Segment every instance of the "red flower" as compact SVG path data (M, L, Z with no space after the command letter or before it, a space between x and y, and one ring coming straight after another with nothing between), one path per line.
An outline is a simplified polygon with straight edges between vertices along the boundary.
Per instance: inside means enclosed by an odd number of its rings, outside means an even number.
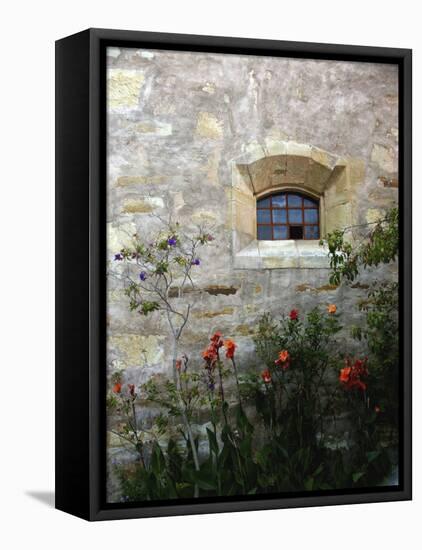
M224 345L226 349L226 357L229 359L233 359L236 347L237 347L234 341L230 339L227 339L224 343Z
M339 381L347 390L358 389L362 391L366 390L367 385L362 379L368 377L367 361L366 357L364 360L357 359L353 365L348 357L345 362L345 367L340 370Z
M136 396L135 395L135 385L133 384L128 384L129 392L132 397Z
M177 359L175 365L176 370L180 371L182 366L182 361L181 359Z
M294 321L298 320L299 311L296 309L292 309L289 314L290 320Z
M222 332L216 332L210 339L210 340L215 347L220 348L223 346Z
M271 380L272 380L270 371L267 369L261 373L261 376L264 382L265 383L267 384L271 382Z
M112 389L113 392L119 394L121 393L122 386L121 383L117 382L118 383L115 383Z
M279 357L275 362L276 365L281 366L282 370L286 370L289 368L290 364L290 355L288 351L287 350L283 350L279 352Z

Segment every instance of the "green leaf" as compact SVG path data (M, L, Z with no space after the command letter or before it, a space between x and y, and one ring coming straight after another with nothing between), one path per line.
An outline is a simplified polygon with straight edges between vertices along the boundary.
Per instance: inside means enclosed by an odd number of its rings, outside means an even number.
M313 488L314 482L314 478L312 477L310 477L306 479L304 485L306 490L311 491Z
M198 479L197 482L199 488L205 490L215 490L216 488L216 484L214 483L210 483L204 480L200 479Z
M208 428L206 429L207 433L210 447L210 451L214 453L216 457L217 455L218 457L219 451L218 442L217 441L215 433Z
M362 478L365 474L365 472L356 472L352 474L352 478L354 483L357 483L358 480Z
M366 454L368 461L368 463L370 463L374 461L380 455L380 451L369 451L371 452L367 452Z
M248 437L241 441L239 448L240 453L242 457L247 458L251 456L252 454L251 444L251 440L250 437Z
M322 464L320 464L313 473L312 475L314 478L318 476L323 470L324 469L324 465Z
M153 473L157 476L161 475L166 469L166 465L164 457L160 447L157 443L155 443L152 451L151 460L151 469Z
M243 433L247 434L251 434L253 431L253 426L249 421L242 407L240 405L237 410L237 424L239 428Z
M192 476L194 480L197 484L200 489L207 490L215 490L216 488L216 481L213 477L211 473L211 475L207 472L202 471L198 472L194 471Z

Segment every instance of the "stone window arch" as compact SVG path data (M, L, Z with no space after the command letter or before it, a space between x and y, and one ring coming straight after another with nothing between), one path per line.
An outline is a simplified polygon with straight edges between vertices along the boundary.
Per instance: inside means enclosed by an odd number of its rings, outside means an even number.
M276 193L294 193L313 198L319 204L319 237L324 238L328 232L351 225L355 218L354 207L356 194L364 176L364 163L358 159L342 158L311 145L292 142L266 140L264 144L256 143L247 146L244 154L232 160L231 215L233 263L235 269L322 268L328 268L327 251L319 245L318 239L298 239L262 240L258 238L257 203L261 198Z

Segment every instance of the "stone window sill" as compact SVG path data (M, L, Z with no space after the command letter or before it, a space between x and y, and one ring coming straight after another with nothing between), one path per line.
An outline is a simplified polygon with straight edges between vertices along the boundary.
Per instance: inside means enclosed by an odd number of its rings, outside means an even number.
M328 251L326 247L319 244L319 240L288 240L272 241L254 240L241 250L235 254L234 261L234 269L293 269L297 268L318 269L329 269L329 264Z

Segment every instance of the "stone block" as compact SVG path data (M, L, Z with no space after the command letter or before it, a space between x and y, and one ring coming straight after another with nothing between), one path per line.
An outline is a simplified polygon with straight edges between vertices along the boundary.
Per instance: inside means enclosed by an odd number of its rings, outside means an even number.
M372 162L376 163L382 170L388 173L397 172L397 161L394 149L392 147L388 147L375 143L372 148L371 157Z
M153 176L122 176L117 178L116 185L118 187L123 187L139 185L158 184L162 183L167 180L170 176L160 176L157 175Z
M136 232L136 225L131 222L122 223L120 224L109 222L107 225L107 248L110 255L113 256L117 253L123 248L131 245L133 240L133 236Z
M108 345L109 349L115 349L125 363L126 367L133 366L139 366L147 363L151 365L158 364L162 361L164 356L163 343L167 338L163 335L149 335L145 336L136 334L124 333L126 334L118 334L110 335L108 339Z
M158 121L146 121L137 123L134 127L134 131L138 133L145 134L152 134L156 136L168 136L172 134L172 124Z
M214 139L218 139L222 138L223 134L224 128L223 122L219 120L216 116L211 113L205 112L200 112L197 117L196 132L197 135L204 138Z
M366 211L366 216L365 216L367 223L373 223L384 218L385 212L379 209L375 208L371 208Z
M191 315L197 319L211 319L216 317L229 315L233 315L234 311L234 307L225 306L227 307L222 307L221 309L213 311L206 310L202 311L196 311Z
M140 91L145 79L143 72L138 70L118 69L109 69L107 75L107 91L108 105L110 109L119 108L133 108L138 106Z
M132 214L141 214L150 213L157 209L164 207L164 202L162 198L156 197L148 197L139 199L135 198L129 198L124 200L122 211L123 213Z

